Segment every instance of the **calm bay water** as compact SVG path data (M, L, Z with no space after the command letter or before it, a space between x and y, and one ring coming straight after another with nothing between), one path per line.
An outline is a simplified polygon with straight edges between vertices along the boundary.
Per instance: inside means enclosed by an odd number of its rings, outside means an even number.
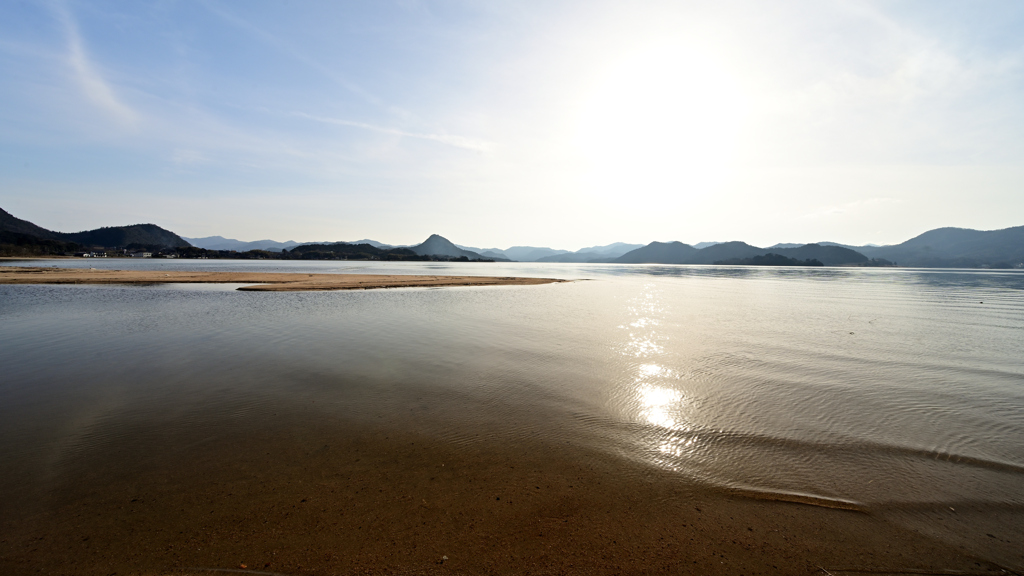
M990 271L509 264L241 262L235 261L57 261L56 266L131 268L536 276L579 280L571 283L538 286L313 293L235 292L232 286L0 286L0 462L0 513L47 506L45 494L67 483L67 472L102 454L103 466L119 466L109 447L125 441L157 445L207 429L210 437L235 420L263 417L281 407L316 404L315 414L351 423L412 430L458 449L486 437L577 446L671 473L684 482L731 494L861 511L957 545L1003 566L1023 569L1024 515L1024 273Z

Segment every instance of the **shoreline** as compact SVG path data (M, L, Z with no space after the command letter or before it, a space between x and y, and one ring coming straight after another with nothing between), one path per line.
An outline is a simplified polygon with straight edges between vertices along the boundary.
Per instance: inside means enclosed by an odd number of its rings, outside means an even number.
M1 267L0 272L0 284L125 284L132 285L182 283L252 284L237 288L242 291L324 291L422 287L534 285L565 282L566 280L547 278L473 276L336 274L177 271L141 271L32 267Z

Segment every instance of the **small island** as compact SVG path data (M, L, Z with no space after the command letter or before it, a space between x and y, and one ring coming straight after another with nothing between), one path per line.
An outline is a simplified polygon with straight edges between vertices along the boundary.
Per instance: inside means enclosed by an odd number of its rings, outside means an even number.
M253 284L237 288L246 291L317 291L358 290L388 288L474 286L533 285L563 282L566 280L546 278L471 276L419 275L318 274L292 273L230 272L166 271L139 271L84 269L48 267L0 267L0 284L124 284L135 285L177 283L236 283Z

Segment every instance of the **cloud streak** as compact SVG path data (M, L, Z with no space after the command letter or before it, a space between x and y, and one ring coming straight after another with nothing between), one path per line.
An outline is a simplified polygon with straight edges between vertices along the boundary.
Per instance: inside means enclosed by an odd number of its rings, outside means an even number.
M309 57L275 35L271 34L211 1L204 1L200 4L209 11L231 25L243 30L266 44L284 52L303 64L319 72L347 90L373 105L392 112L405 113L404 111L394 109L386 105L382 100L328 67Z
M293 112L291 115L326 124L359 128L380 133L432 141L458 148L480 152L488 152L491 148L491 144L487 142L457 135L443 134L418 133L347 120L316 116L300 112Z
M111 86L95 68L86 51L76 21L68 8L61 4L52 4L51 8L64 29L68 52L66 58L68 64L87 99L123 125L130 126L136 124L140 116L136 111L121 101Z

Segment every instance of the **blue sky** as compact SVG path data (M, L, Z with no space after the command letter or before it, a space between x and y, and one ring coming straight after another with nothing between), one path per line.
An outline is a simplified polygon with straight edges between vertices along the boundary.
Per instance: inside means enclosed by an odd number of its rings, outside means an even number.
M1011 1L769 2L759 1L673 2L362 2L171 0L149 2L9 0L0 9L0 208L61 232L150 221L190 237L218 235L242 239L348 240L368 237L397 244L416 243L433 232L473 246L541 245L568 249L613 242L742 240L755 244L828 240L857 244L898 242L934 227L953 226L989 229L1024 225L1024 3Z

